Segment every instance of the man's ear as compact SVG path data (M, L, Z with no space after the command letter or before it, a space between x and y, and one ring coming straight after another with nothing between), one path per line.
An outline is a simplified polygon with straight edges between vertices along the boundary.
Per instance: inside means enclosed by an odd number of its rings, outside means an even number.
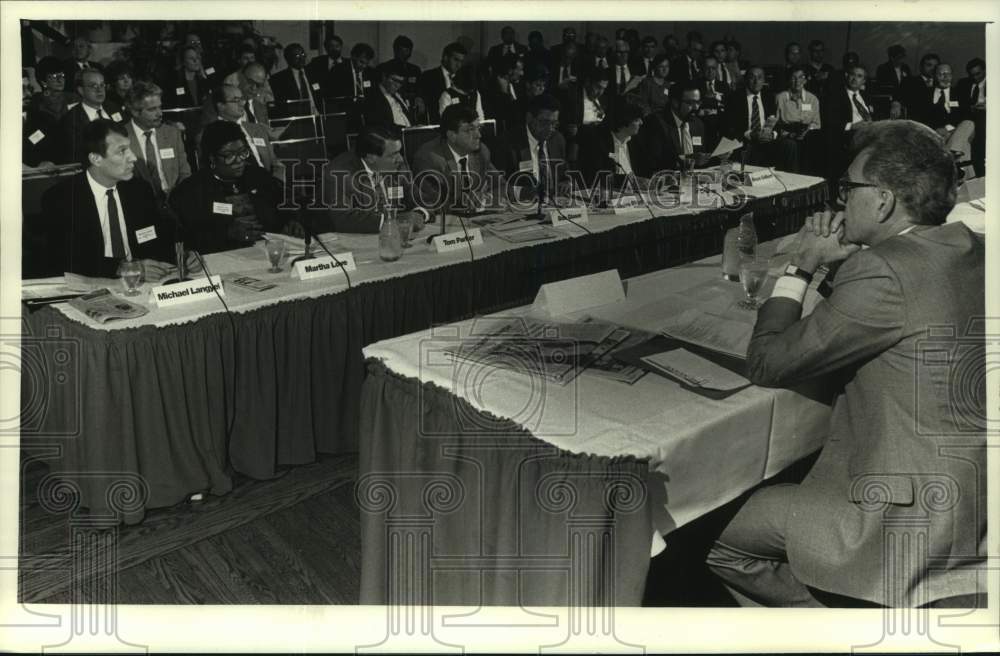
M103 157L96 153L88 153L88 162L92 165L97 166L102 158Z
M879 201L877 209L878 215L878 222L882 223L886 221L893 215L896 203L895 195L892 191L884 189L879 189Z

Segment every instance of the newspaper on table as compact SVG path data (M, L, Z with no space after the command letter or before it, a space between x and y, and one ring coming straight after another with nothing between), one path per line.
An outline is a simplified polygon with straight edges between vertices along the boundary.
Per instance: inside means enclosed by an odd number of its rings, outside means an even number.
M78 310L94 321L103 324L116 320L133 319L147 314L148 310L144 307L114 295L108 289L104 288L83 295L69 301L69 305Z
M475 335L446 350L454 359L511 370L531 376L540 376L562 385L571 381L583 370L614 349L629 335L628 331L609 324L596 322L578 323L562 323L539 320L525 317L508 321L484 334Z

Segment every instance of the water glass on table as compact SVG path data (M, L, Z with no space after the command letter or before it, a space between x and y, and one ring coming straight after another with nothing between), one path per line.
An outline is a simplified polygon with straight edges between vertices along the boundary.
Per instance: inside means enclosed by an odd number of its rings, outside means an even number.
M266 252L271 266L269 273L280 273L282 270L280 266L283 257L285 253L286 245L285 241L281 239L272 239L266 240L265 245Z
M402 248L409 248L413 246L410 243L410 237L413 230L413 216L408 212L399 212L396 217L399 229L401 244Z
M118 268L118 274L122 280L126 296L137 296L139 293L138 289L143 281L145 272L142 262L131 258L127 258L121 262Z
M769 268L768 258L748 257L741 260L740 265L740 280L747 298L739 303L739 307L749 310L757 310L761 305L758 299L758 295L766 280Z

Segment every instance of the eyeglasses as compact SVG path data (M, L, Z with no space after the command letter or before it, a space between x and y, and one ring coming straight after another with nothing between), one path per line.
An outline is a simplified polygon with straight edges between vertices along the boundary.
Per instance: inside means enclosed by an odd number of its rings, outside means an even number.
M245 98L241 97L236 97L228 100L224 100L223 103L226 104L233 103L237 104L241 104L245 102Z
M83 87L88 89L95 90L106 89L107 84L103 82L99 83L94 83L86 85L83 85Z
M50 78L58 80L61 79L65 79L65 76L66 77L64 73L53 73L46 76L45 75L45 79L49 79Z
M390 77L386 77L387 81L392 82L392 83L402 85L404 81L402 77L398 77L388 76Z
M851 181L846 178L841 178L837 184L837 191L839 203L846 203L849 194L852 190L860 188L878 188L878 185L867 183L862 183Z
M227 166L234 163L238 160L243 161L247 160L251 155L250 150L247 148L235 153L229 152L221 152L217 154Z

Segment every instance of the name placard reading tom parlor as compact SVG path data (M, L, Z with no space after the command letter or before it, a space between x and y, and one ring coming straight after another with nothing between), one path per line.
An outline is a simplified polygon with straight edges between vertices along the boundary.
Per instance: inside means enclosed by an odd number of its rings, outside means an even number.
M151 298L158 307L162 308L211 299L217 300L216 290L220 296L226 296L220 276L216 275L209 278L197 278L193 280L162 285L152 288L151 292Z
M483 238L480 228L474 228L467 231L457 231L435 236L433 240L434 245L438 253L444 253L462 249L467 249L470 245L474 247L483 245Z

